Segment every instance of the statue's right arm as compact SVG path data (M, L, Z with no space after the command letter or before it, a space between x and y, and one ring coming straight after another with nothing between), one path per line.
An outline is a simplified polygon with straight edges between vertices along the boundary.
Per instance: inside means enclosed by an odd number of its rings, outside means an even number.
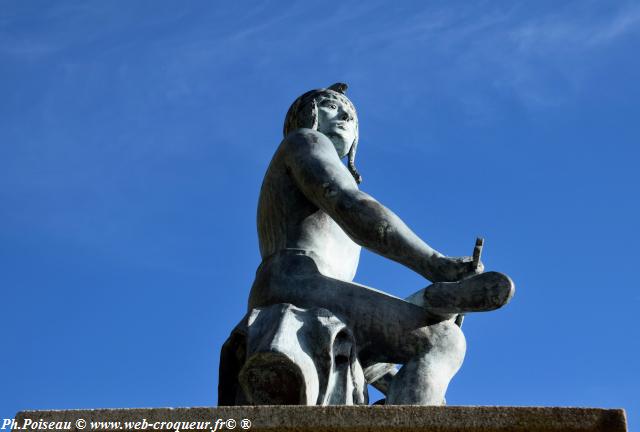
M331 142L325 135L311 129L301 129L288 136L283 144L285 153L285 162L288 171L299 188L308 199L332 217L354 242L374 252L407 266L431 281L455 280L461 277L461 266L453 266L451 261L425 243L394 213L369 195L359 190L351 174L343 164Z

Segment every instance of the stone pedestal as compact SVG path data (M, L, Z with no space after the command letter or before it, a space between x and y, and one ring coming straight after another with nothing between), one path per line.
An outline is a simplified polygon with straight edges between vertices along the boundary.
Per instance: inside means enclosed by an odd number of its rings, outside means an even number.
M398 432L402 431L441 432L579 432L627 432L625 412L621 409L542 407L505 407L457 406L439 407L405 406L236 406L235 407L193 408L106 409L90 410L40 411L24 411L17 414L13 429L24 426L26 421L33 420L25 430L34 431L69 430L73 432L118 431L174 431L203 430L211 432L235 430L294 432L300 431L313 432ZM57 426L48 422L60 422ZM91 422L101 422L98 426Z

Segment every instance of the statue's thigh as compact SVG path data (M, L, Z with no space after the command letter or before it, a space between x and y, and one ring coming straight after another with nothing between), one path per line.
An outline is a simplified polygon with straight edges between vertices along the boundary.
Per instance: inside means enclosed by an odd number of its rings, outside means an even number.
M365 357L375 361L402 363L431 348L436 340L448 336L447 325L439 325L431 320L422 308L380 291L361 285L329 278L318 273L286 282L280 287L290 287L289 293L280 296L300 307L321 307L329 310L344 320L354 334L359 349Z
M431 348L440 336L441 330L434 334L434 321L427 314L423 308L381 291L358 284L339 280L324 276L319 272L310 258L296 256L288 259L285 266L281 263L265 269L258 276L252 290L249 301L249 308L266 306L279 303L289 303L301 308L325 308L340 317L349 327L354 334L359 350L367 361L382 362L404 363ZM295 263L295 271L290 270Z

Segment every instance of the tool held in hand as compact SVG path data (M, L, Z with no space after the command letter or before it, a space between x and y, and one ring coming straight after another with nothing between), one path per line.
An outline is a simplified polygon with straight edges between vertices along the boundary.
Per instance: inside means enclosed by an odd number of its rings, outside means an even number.
M482 251L484 243L484 239L480 237L479 236L476 240L475 246L473 252L473 265L475 270L478 270L479 268Z
M472 256L473 269L476 271L479 269L482 251L484 243L484 238L480 237L477 237L476 240ZM464 314L460 314L455 318L455 322L460 328L464 320Z

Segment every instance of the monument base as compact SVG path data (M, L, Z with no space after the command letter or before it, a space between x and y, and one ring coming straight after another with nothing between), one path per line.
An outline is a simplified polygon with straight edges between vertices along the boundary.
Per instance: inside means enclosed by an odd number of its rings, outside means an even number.
M441 432L505 432L509 431L532 432L627 432L626 417L623 409L572 408L554 407L512 407L452 406L436 407L414 406L235 406L227 407L70 410L58 411L22 411L17 414L11 429L33 431L69 430L73 432L118 431L174 431L203 430L211 432L235 430L294 432L300 431L311 432L398 432L402 431Z

